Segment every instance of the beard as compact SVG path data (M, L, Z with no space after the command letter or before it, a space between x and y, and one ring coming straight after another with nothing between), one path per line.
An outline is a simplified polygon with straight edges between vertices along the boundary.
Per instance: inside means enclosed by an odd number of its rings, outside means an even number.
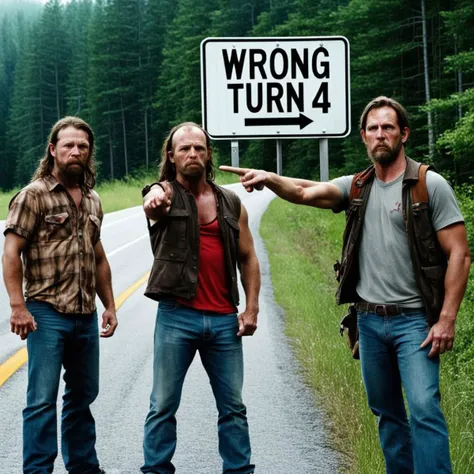
M371 151L368 150L368 155L370 159L373 163L377 163L383 165L387 165L393 162L398 156L402 147L402 140L400 139L393 148L387 145L379 145Z
M190 166L186 166L181 168L180 171L181 173L187 180L192 181L199 181L206 172L206 168L200 166L192 165Z
M79 162L71 163L64 166L59 166L59 173L61 177L61 180L72 185L83 185L85 181L85 169L83 164Z

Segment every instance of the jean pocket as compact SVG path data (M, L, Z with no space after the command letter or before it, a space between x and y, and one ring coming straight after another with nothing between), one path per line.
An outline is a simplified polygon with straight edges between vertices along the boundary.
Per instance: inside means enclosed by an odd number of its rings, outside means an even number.
M410 325L410 329L414 331L423 332L428 333L430 329L426 317L425 313L406 313L402 315L403 319L405 323Z
M158 308L160 312L171 312L177 309L179 305L176 301L167 299L162 299L164 300L160 300Z

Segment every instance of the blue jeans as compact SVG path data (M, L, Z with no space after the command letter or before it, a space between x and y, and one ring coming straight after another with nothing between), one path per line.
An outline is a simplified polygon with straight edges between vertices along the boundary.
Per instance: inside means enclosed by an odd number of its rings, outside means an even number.
M254 465L250 464L251 450L246 412L246 408L242 401L243 371L243 358L241 337L237 337L238 323L236 314L220 315L198 311L183 306L171 300L162 300L159 304L155 329L154 346L153 384L150 400L150 410L145 422L144 451L144 464L141 469L143 473L150 472L162 474L170 474L176 471L171 461L176 447L176 420L175 415L179 407L184 379L196 352L199 351L202 363L209 377L218 410L218 428L219 452L223 460L223 470L225 474L254 472Z
M439 357L429 358L430 345L422 350L419 346L425 339L429 331L424 312L407 312L394 316L380 316L373 313L358 312L358 321L362 375L367 393L369 406L378 419L379 438L385 458L387 474L443 474L452 473L447 426L440 405L439 378ZM402 391L403 385L411 418L408 422Z
M49 304L35 301L27 302L27 308L37 321L37 331L29 333L27 339L28 361L28 374L27 405L23 412L23 474L44 474L53 472L54 462L58 453L57 430L57 400L61 368L65 369L64 377L65 385L61 423L62 453L66 468L70 474L90 474L99 472L99 464L95 449L95 423L89 407L98 394L99 378L99 333L96 313L88 315L59 313Z

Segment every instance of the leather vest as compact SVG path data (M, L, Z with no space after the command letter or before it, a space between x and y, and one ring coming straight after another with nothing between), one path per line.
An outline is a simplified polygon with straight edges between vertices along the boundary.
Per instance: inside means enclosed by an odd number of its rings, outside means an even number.
M419 172L420 164L407 157L407 166L402 185L402 198L403 214L406 226L413 267L415 275L425 307L428 323L431 325L438 321L444 298L444 281L447 265L447 259L438 242L435 231L431 222L431 214L427 197L421 202L413 202L413 189L419 179ZM337 277L339 284L336 295L338 304L358 302L359 298L356 288L359 278L359 257L358 253L362 228L369 195L375 174L375 170L372 166L354 177L353 186L361 187L359 196L346 204L346 225L343 238L343 246L341 262L337 269ZM344 209L344 203L340 208L335 210L336 213Z
M176 297L191 299L195 296L198 280L200 238L197 206L193 197L178 181L173 181L173 198L169 213L158 221L149 227L151 245L154 257L154 261L145 294L149 298L156 300L166 297ZM239 198L235 193L212 182L207 182L213 187L217 203L217 216L224 247L224 252L228 277L229 293L235 306L239 305L239 298L236 269L239 264L238 254L239 244L239 221L241 209L241 203ZM147 186L141 193L145 196L151 187Z

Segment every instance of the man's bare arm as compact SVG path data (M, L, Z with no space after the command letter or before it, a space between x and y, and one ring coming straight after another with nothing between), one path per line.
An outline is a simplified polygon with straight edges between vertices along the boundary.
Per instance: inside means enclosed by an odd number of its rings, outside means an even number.
M276 174L262 170L224 166L218 168L223 171L231 172L240 176L240 180L242 184L248 192L252 192L254 188L260 191L265 185L280 197L290 202L297 204L301 204L326 209L330 209L336 207L342 199L342 194L338 187L329 182L318 182L295 178L280 176Z
M99 239L94 248L96 265L96 291L105 308L102 318L102 330L100 336L103 337L112 337L118 324L116 314L115 303L113 294L111 272L109 264L101 242Z
M252 236L248 224L248 213L242 204L241 211L241 215L239 221L240 232L239 245L239 251L241 278L246 298L246 307L244 312L239 315L239 329L238 336L249 335L253 335L257 328L257 318L259 310L259 305L258 301L261 283L259 264L256 254Z
M9 296L11 311L10 323L12 332L20 336L22 340L26 339L29 332L36 330L37 326L33 317L26 308L25 300L23 294L23 268L21 258L21 254L26 248L27 244L27 240L23 237L13 232L8 232L5 238L4 247L4 252L2 258L4 282Z
M441 354L452 349L455 335L455 323L458 311L460 306L466 289L471 261L468 243L464 223L456 223L438 231L437 236L439 242L448 259L448 264L445 279L445 297L439 320L431 329L426 339L422 344L422 348L432 342L432 346L429 355L431 357L437 354Z

